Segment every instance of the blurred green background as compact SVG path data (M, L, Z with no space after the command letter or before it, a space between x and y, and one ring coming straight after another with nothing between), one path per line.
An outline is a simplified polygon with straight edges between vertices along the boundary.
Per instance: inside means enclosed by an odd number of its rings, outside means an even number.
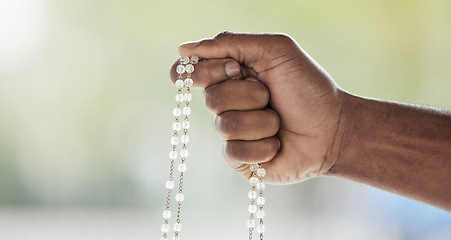
M159 239L165 196L164 184L168 174L168 153L175 91L168 77L169 67L178 56L177 47L182 42L211 37L224 30L239 32L283 32L289 34L320 64L327 70L341 87L353 94L451 109L451 0L411 1L375 0L361 1L339 0L301 1L290 0L272 1L264 0L192 1L82 0L73 1L39 0L0 0L0 239ZM317 178L300 184L287 186L270 186L267 191L266 222L268 239L451 239L451 214L444 211L363 185L335 178ZM248 184L226 165L222 158L221 143L213 128L213 117L203 105L201 90L194 90L189 169L186 176L182 239L235 239L247 237L245 227Z

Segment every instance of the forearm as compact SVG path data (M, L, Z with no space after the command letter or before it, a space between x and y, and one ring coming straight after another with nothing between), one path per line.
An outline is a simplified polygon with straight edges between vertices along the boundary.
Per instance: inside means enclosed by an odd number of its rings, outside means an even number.
M364 99L353 96L348 96L344 106L339 130L342 134L341 140L337 144L339 155L336 163L329 171L330 175L337 176L363 183L411 198L451 211L451 114L432 109L423 108L373 100Z

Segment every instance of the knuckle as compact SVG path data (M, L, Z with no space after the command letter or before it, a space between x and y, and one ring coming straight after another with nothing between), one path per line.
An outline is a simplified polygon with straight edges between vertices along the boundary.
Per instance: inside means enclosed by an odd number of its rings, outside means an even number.
M227 141L224 148L224 153L227 159L231 160L232 161L243 161L243 160L245 157L246 151L247 153L245 146L242 141Z
M234 168L236 164L235 158L233 156L232 152L234 147L232 142L230 141L224 141L223 146L223 155L226 160L227 164L231 167Z
M221 111L224 104L224 100L222 95L220 91L218 91L217 86L214 85L209 87L204 90L204 101L206 106L208 110L214 114L219 114Z
M285 43L290 43L295 41L288 35L284 33L278 33L273 35L277 40L282 42Z
M285 54L289 54L292 50L290 49L297 48L297 44L294 39L293 39L288 35L280 33L272 36L271 40L271 44L276 47L274 50L275 51L280 52Z
M216 130L220 136L224 139L229 140L236 134L239 124L239 115L232 112L226 112L216 116L215 120L215 124Z
M203 79L208 79L209 84L213 84L217 82L220 77L219 75L220 71L218 71L218 66L217 68L218 63L216 62L210 66L206 71L203 71L204 76L203 77L202 75Z
M280 142L278 138L276 137L271 137L269 140L268 149L271 155L270 159L271 159L278 153L280 146Z
M234 33L229 31L223 31L221 32L214 37L214 39L217 39L232 35L234 35Z
M255 90L256 97L255 101L259 103L260 103L262 108L268 105L269 101L270 93L269 95L269 90L262 84L258 85L260 86L258 90L256 92Z
M279 115L273 110L271 110L269 111L272 116L268 118L269 124L271 124L272 127L273 125L273 130L272 135L274 135L279 131L280 125L280 120Z

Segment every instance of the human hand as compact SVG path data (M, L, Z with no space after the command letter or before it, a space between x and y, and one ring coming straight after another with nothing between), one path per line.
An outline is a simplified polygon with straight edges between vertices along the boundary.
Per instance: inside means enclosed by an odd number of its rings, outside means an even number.
M327 73L292 39L286 35L278 34L239 34L224 32L213 38L181 45L178 50L181 56L196 55L209 60L199 62L192 76L195 82L194 87L204 87L205 103L209 110L216 115L215 124L217 132L224 140L224 154L228 164L247 179L252 175L248 164L261 163L267 171L265 182L282 184L295 183L316 176L327 173L337 160L342 133L340 121L343 103L347 94L338 87ZM179 61L175 61L171 71L172 82L178 79L175 69Z

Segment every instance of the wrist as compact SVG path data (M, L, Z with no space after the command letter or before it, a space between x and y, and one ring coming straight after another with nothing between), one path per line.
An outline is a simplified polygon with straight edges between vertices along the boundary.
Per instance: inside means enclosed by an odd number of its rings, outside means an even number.
M322 164L330 166L327 168L322 168L321 173L323 175L336 175L348 168L350 161L356 154L357 148L353 147L355 142L359 142L356 128L358 125L358 116L362 114L360 113L366 103L365 99L352 95L346 92L342 92L341 110L340 111L336 131L333 137L327 157L329 164Z

